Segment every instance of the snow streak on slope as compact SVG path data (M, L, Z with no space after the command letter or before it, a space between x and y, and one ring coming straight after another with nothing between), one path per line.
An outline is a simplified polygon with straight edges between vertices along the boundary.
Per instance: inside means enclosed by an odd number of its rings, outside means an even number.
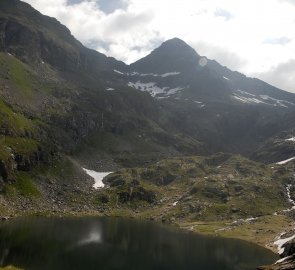
M275 164L282 165L283 165L295 159L295 157L291 157L293 158L289 158L289 159L278 162Z
M237 89L235 93L233 93L232 97L236 100L243 103L252 104L263 104L276 107L282 107L287 108L290 106L295 106L295 104L291 102L285 100L281 100L273 98L267 95L255 95L251 93L238 89Z
M103 179L108 175L112 173L113 172L98 172L91 170L90 170L83 168L83 169L89 176L93 178L95 182L93 186L96 189L103 188L105 186L103 182Z
M295 237L295 235L292 236L287 238L282 239L280 238L276 241L273 243L277 246L278 250L278 253L281 254L284 252L284 248L283 245L291 240L293 240Z
M131 76L137 76L144 77L149 76L156 77L160 77L164 78L169 76L173 76L180 75L181 73L176 71L172 72L164 73L165 74L148 73L130 72L132 73L124 73L120 71L116 70L113 71L115 72L122 75Z
M157 86L156 82L150 82L146 83L139 81L138 81L134 83L133 82L129 82L128 85L129 86L138 90L143 91L149 92L152 95L150 96L156 97L159 95L165 96L166 97L170 97L168 96L173 95L180 91L184 89L183 87L170 88L168 87L162 87L162 88Z
M295 137L292 137L287 139L284 141L288 141L295 142Z

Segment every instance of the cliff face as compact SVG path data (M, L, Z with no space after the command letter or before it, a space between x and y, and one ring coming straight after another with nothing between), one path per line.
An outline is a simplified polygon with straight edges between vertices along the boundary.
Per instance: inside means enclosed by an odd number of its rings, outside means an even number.
M53 67L65 72L85 72L93 76L97 76L97 72L104 70L109 70L119 66L124 68L124 64L95 51L86 48L72 36L70 31L65 26L61 24L54 18L43 15L27 4L16 0L9 1L5 0L0 2L0 50L6 52L11 53L23 62L33 64L44 62L48 63Z
M68 42L59 38L55 33L45 33L38 29L33 29L24 24L20 23L16 18L8 18L2 17L0 20L0 50L12 54L25 63L33 64L45 62L62 71L73 72L85 71L93 74L100 70L111 69L111 65L107 57L97 52L86 49L70 35L70 32L66 29L64 29Z
M280 256L283 258L274 264L269 266L264 266L258 267L258 270L294 270L295 268L295 240L293 239L289 241L282 246L284 249L283 253Z
M80 155L89 158L90 151L97 161L104 154L125 166L137 165L170 156L188 154L201 154L220 151L248 154L261 142L275 133L292 125L292 121L285 122L284 114L290 109L285 106L277 106L275 110L273 104L262 105L241 103L233 97L240 97L241 93L233 92L241 80L241 75L230 77L233 72L219 67L218 72L210 67L202 69L198 64L200 56L182 40L174 39L166 42L153 53L135 64L128 66L121 62L85 47L71 35L70 31L55 19L41 14L29 5L17 0L0 0L0 169L3 181L9 179L15 170L30 170L37 164L49 163L57 154ZM156 98L151 97L146 91L149 87L167 91L171 94ZM255 90L256 83L248 84L248 79L244 76L245 80L242 85ZM269 89L265 84L258 94L262 94ZM284 91L277 89L271 89L280 96ZM248 101L252 98L243 96L242 100ZM141 89L133 89L136 84L140 85ZM249 91L243 94L253 96ZM292 94L283 93L288 97ZM140 74L146 71L150 74Z
M124 70L127 66L123 63L92 50L86 48L72 36L69 30L55 19L42 15L27 4L16 0L1 0L0 5L0 183L12 181L17 171L29 171L39 164L49 164L59 154L74 154L88 147L99 155L103 152L113 157L120 156L119 164L123 160L127 165L126 154L131 157L134 152L145 152L146 160L150 158L148 153L152 151L154 156L168 155L179 151L174 148L191 150L199 148L199 143L195 140L176 144L180 136L166 131L166 127L160 127L159 119L161 108L152 98L145 94L128 88L127 84L112 70L116 68ZM107 91L108 87L116 88L116 91ZM168 145L167 141L174 143L175 147Z

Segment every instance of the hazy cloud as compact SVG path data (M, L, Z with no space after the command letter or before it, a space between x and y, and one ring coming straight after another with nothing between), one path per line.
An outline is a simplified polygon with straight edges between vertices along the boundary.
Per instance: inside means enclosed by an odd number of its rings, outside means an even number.
M115 11L119 9L123 9L124 10L128 5L127 1L125 0L96 0L97 5L100 9L101 10L107 14L113 13ZM67 0L67 4L69 5L78 4L84 1L88 1L86 0Z
M194 47L199 54L204 55L211 59L215 59L223 65L246 74L268 74L272 67L277 67L282 63L287 63L294 54L295 42L294 34L295 24L294 16L295 10L295 0L222 0L222 7L219 0L150 0L146 1L136 0L24 0L43 13L56 18L68 27L76 38L86 45L107 55L129 63L134 61L146 55L163 41L175 37L179 37ZM282 84L280 88L285 88L286 84ZM276 82L283 82L280 78ZM276 72L273 76L279 76Z
M256 73L252 74L253 76L258 77L263 80L273 85L288 91L295 93L295 59L292 59L287 62L283 63L282 63L272 68L268 71L263 73Z
M225 10L220 8L219 8L215 11L214 15L218 17L222 17L226 19L224 20L228 20L227 21L233 18L234 16L232 14Z
M291 4L295 5L295 0L279 0L282 2L290 3Z
M290 42L292 40L287 37L280 37L278 38L269 38L264 41L265 44L281 45L284 45Z
M247 63L248 62L244 59L235 54L235 53L231 52L224 48L216 46L213 46L207 43L203 42L199 42L195 44L191 44L198 52L200 54L206 56L210 59L218 61L220 64L224 65L233 70L242 70L242 69Z

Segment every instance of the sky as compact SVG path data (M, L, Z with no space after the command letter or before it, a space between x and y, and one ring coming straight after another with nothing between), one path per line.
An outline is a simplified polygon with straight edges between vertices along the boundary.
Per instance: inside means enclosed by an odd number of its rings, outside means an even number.
M73 35L86 46L93 49L127 63L131 63L145 56L167 39L177 37L183 40L191 46L201 55L216 60L221 64L233 70L241 72L249 76L259 78L282 89L295 93L295 0L24 0L42 13L56 18L70 29Z

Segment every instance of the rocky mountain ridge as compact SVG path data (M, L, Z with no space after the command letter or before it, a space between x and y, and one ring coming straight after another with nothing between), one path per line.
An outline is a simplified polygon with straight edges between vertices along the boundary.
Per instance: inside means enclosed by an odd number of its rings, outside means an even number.
M73 37L68 29L53 18L42 15L27 4L17 0L3 0L0 4L0 23L1 75L0 79L2 107L1 105L2 120L1 129L3 155L1 159L2 168L29 168L44 161L50 162L56 153L80 156L84 161L86 154L96 160L102 156L113 160L116 164L132 165L136 155L141 157L138 164L175 155L213 153L219 151L239 153L249 155L269 138L293 125L294 121L294 113L295 95L272 87L258 80L247 78L243 75L229 70L216 62L200 56L186 43L176 38L165 42L150 54L130 66L85 47ZM20 151L20 144L30 145L25 154ZM2 176L6 175L12 169L3 169Z
M242 234L248 240L260 233L261 227L272 225L270 229L262 233L260 245L280 232L282 227L291 224L293 218L284 212L290 205L288 194L294 198L294 187L286 194L286 187L294 186L294 160L286 161L294 157L295 95L276 88L261 81L230 70L216 62L200 55L183 41L176 38L167 41L144 58L130 65L121 62L85 47L71 35L70 31L53 18L42 15L27 4L17 0L0 0L0 207L1 213L18 214L24 211L33 212L75 213L90 212L117 215L135 216L179 224L195 231L237 237ZM103 171L116 171L104 180L108 188L99 191L91 189L93 180L85 174L81 167ZM215 154L219 152L226 152L231 154Z

